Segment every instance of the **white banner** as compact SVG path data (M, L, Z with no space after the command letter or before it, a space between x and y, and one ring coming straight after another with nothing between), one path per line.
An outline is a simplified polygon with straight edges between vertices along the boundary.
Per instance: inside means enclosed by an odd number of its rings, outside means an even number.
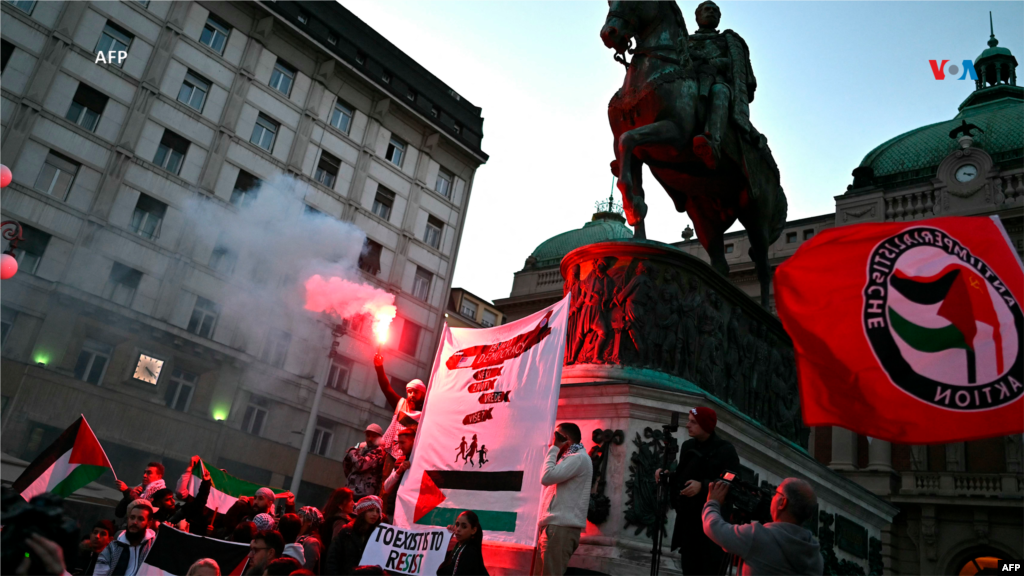
M446 529L403 529L380 523L371 534L360 561L360 565L378 565L388 573L397 573L413 575L435 575L439 566L444 560L451 535Z
M463 510L472 510L478 515L487 541L535 546L541 492L540 475L555 421L565 346L569 306L568 294L562 301L519 321L488 329L446 328L442 335L413 452L411 468L403 477L396 504L395 523L400 526L448 526Z

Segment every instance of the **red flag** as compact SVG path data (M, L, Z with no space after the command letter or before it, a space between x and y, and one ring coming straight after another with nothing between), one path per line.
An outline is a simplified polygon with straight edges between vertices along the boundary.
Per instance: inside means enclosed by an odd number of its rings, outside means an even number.
M803 245L774 275L778 314L795 345L804 420L808 426L836 425L876 438L902 443L925 444L963 441L1024 432L1024 353L1022 349L1024 317L1019 304L1024 296L1024 269L997 217L949 217L910 222L844 226L825 231Z

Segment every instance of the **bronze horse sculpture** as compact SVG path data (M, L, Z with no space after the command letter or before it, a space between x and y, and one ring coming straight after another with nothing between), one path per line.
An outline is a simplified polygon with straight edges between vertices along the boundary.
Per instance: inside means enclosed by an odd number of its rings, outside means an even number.
M745 42L732 31L716 32L721 13L713 2L706 1L697 8L698 33L689 35L680 8L672 0L663 2L613 1L600 36L606 46L615 50L615 59L627 67L623 84L608 105L609 122L614 136L615 159L611 165L623 198L623 207L636 239L646 238L644 219L647 211L642 184L642 168L645 163L672 199L678 212L688 212L713 267L724 276L728 271L722 235L738 219L747 231L750 244L749 254L759 275L761 304L768 308L771 273L767 256L768 248L780 235L786 221L787 205L776 166L765 139L749 122L749 107L756 86ZM627 63L625 53L633 55Z

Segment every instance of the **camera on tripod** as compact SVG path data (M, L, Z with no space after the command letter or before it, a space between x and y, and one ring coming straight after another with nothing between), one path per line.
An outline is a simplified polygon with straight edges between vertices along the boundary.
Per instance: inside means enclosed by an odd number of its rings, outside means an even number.
M723 505L723 510L729 510L729 522L733 524L744 524L755 520L762 523L772 522L771 511L772 491L766 488L756 486L740 478L739 474L731 471L724 471L717 480L726 484L730 487Z

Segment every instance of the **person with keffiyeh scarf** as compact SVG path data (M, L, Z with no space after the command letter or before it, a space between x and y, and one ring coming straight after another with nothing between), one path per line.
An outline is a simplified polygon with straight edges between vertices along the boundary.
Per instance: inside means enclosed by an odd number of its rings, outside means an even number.
M581 533L586 526L593 469L591 460L581 441L582 437L579 427L573 423L566 422L556 426L544 466L541 481L543 487L538 548L541 558L541 575L546 576L562 576L566 571L570 558L579 545Z
M135 500L140 498L152 502L154 493L166 487L163 477L166 468L160 462L151 462L146 465L142 478L142 484L130 489L123 481L117 480L118 489L124 496L115 509L115 517L124 518L127 512L128 505Z

